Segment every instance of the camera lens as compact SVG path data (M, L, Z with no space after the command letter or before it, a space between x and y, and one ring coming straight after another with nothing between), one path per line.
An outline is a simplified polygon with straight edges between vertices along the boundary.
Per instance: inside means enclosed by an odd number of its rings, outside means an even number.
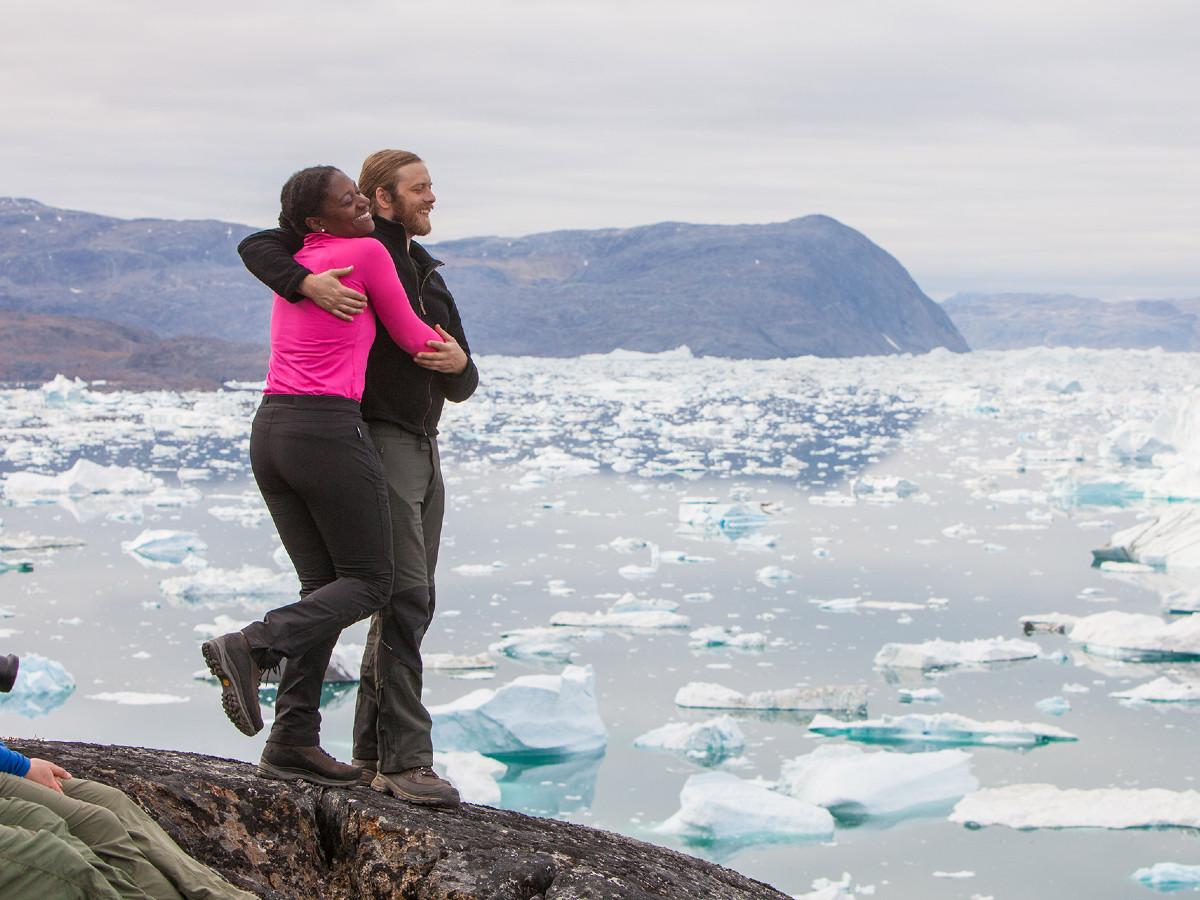
M17 676L19 665L19 660L17 655L9 654L0 658L0 692L6 693L10 692L15 682Z

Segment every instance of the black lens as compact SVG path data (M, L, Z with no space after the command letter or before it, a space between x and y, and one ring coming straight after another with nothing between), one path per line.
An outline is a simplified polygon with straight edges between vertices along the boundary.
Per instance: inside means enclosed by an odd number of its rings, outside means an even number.
M0 658L0 692L6 693L10 692L15 682L17 676L19 665L19 660L17 655L9 654Z

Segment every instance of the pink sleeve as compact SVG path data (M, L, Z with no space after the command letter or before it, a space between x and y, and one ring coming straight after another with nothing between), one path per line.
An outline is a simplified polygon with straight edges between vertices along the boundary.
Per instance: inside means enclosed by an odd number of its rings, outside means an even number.
M431 349L425 344L429 340L442 341L441 336L421 320L414 312L387 250L377 240L361 239L354 242L363 250L357 274L361 275L373 311L397 345L411 355Z

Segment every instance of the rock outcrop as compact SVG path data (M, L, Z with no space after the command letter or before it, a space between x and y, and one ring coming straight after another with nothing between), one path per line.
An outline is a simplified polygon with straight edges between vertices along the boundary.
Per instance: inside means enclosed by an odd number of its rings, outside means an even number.
M11 740L6 745L20 752L54 760L76 775L118 786L148 811L182 847L242 888L272 900L586 900L674 898L681 900L787 900L783 893L725 868L683 854L587 827L473 805L450 811L422 809L367 789L333 789L261 779L250 764L179 752L70 743Z

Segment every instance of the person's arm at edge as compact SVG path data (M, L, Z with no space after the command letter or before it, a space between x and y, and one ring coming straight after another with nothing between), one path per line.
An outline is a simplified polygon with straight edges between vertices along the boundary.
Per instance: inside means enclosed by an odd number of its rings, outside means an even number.
M366 298L360 293L342 284L339 279L350 273L352 267L332 269L316 274L295 260L294 255L303 245L303 239L292 231L280 228L250 234L239 243L238 252L247 270L275 293L293 302L307 298L324 310L341 319L349 321L366 307Z

